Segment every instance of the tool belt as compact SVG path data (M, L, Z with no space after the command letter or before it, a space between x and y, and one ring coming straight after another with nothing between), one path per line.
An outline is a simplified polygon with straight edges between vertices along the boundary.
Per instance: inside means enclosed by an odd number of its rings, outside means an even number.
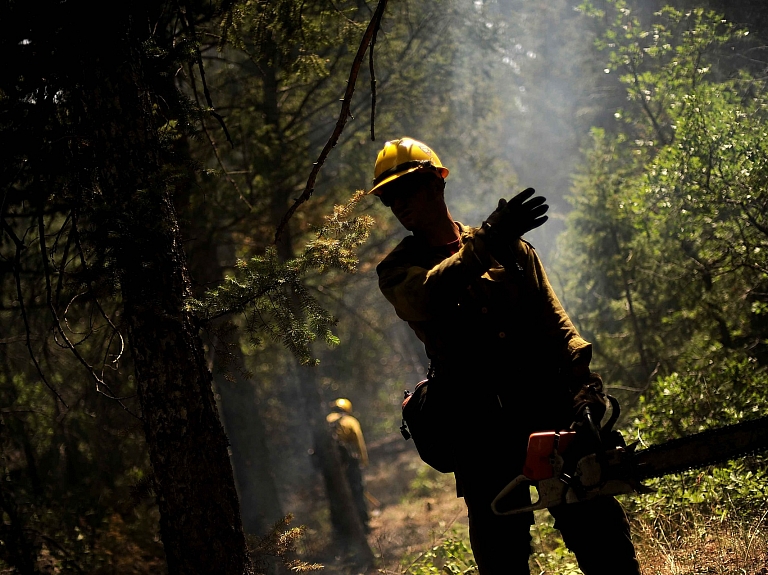
M455 472L459 466L458 458L467 457L463 450L490 434L503 443L518 437L526 437L535 430L560 429L568 426L571 421L572 399L566 385L561 382L559 373L531 373L525 381L528 386L535 380L535 388L518 386L502 400L501 393L494 378L471 376L441 365L436 371L433 362L425 380L418 382L413 392L405 390L402 405L402 419L401 432L406 440L412 438L422 460L435 469L443 473ZM481 385L465 385L470 381L477 382Z
M444 381L440 381L435 375L431 365L427 378L416 385L413 392L405 390L402 405L402 424L400 430L406 440L412 438L422 461L444 474L456 471L456 445L458 422L458 402L455 394Z

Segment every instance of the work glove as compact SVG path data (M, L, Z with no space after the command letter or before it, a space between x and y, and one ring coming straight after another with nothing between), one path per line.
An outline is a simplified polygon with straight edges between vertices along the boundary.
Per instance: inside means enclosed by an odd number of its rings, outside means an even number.
M587 409L595 425L599 426L602 419L606 412L608 401L603 389L603 383L600 375L593 372L589 372L582 375L574 376L570 386L571 391L574 395L573 407L575 415L573 419L577 422L585 418Z
M500 243L509 244L529 231L542 225L548 218L544 215L549 208L544 197L540 196L533 197L535 190L531 187L518 194L508 202L504 198L500 199L497 207L483 223L483 230L491 244Z
M606 411L607 405L607 399L602 390L602 379L598 374L588 371L588 368L584 368L582 373L575 375L570 383L571 391L575 391L573 404L575 414L571 429L577 432L576 442L572 450L567 473L571 475L579 458L595 452L600 457L604 456L605 447L601 430L601 421Z

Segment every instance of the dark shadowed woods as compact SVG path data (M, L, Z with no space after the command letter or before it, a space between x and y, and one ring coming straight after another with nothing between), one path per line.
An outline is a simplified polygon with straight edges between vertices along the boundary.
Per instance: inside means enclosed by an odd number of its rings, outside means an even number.
M325 418L328 401L349 397L369 441L384 442L398 432L401 393L423 377L427 362L417 341L378 294L374 266L402 236L392 217L369 197L351 196L369 185L373 159L385 139L407 135L429 142L451 169L447 193L456 218L477 225L501 196L531 184L550 197L553 226L532 239L552 265L552 280L580 330L595 342L596 366L629 409L628 432L653 442L765 412L766 317L765 12L764 2L594 2L591 10L572 1L389 2L373 45L362 60L345 125L318 174L312 195L288 220L276 245L275 232L299 196L337 123L352 65L377 2L225 2L217 3L137 3L109 7L90 2L4 3L0 9L0 183L2 187L0 257L0 438L2 453L0 568L17 573L240 573L277 567L265 556L298 545L299 557L369 565L376 550L355 515ZM758 510L762 460L756 457L712 473L711 483L682 475L631 510L652 534L708 512L703 492L725 490L733 514ZM290 512L305 531L283 524L269 538L270 527ZM399 504L385 496L385 514ZM408 493L400 483L390 493Z

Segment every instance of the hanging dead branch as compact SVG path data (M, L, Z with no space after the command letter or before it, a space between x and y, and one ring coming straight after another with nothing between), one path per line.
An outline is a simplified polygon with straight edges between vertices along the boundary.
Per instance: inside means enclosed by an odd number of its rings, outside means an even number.
M75 345L66 335L60 318L54 304L50 270L47 258L48 251L46 247L45 234L45 227L42 212L38 216L38 237L40 253L42 258L47 298L47 304L53 320L55 329L64 342L66 348L70 350L78 361L84 366L96 383L96 391L110 399L114 400L128 413L136 418L141 419L138 415L132 412L123 402L127 397L118 397L104 380L80 353Z
M376 84L374 60L374 51L378 30L378 25L373 33L373 35L370 43L369 56L369 65L371 94L371 118L370 123L371 141L375 141L375 121L376 99Z
M314 191L314 187L317 176L332 148L336 145L348 119L351 115L350 110L352 97L354 93L357 78L363 58L369 46L372 48L388 0L380 0L370 22L364 34L357 52L352 64L338 120L331 136L325 145L311 171L304 190L283 217L275 233L275 243L278 243L288 222L300 205L306 202L311 196Z

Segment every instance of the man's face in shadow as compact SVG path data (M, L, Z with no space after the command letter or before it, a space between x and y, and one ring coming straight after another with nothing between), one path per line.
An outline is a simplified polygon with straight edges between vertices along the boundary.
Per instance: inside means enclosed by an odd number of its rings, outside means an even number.
M443 192L444 180L434 172L415 172L401 177L386 186L380 195L382 202L391 208L392 212L406 230L416 233L428 232L439 219L445 218L446 211Z

